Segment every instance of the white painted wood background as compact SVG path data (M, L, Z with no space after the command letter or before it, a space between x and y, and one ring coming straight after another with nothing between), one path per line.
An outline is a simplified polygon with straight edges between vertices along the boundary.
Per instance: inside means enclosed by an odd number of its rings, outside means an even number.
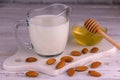
M116 4L120 3L120 0L0 0L0 2L9 3L56 3L54 2L59 3L69 3L76 4L80 3L84 4L88 3L87 4L89 3L90 5L92 3L93 4L97 4L95 3L100 4Z
M26 77L23 73L14 73L6 71L2 68L3 61L10 56L14 54L17 50L17 45L15 39L14 33L15 25L19 20L27 18L26 17L26 12L31 9L40 8L45 6L47 5L37 4L14 4L10 3L12 4L0 4L0 80L17 80L15 79L22 80L60 80L58 79L63 80L120 80L120 51L117 51L117 56L112 58L107 58L102 67L98 68L98 70L102 72L103 76L98 78L91 77L87 75L85 74L87 73L76 73L74 77L68 77L66 73L56 77L51 77L47 75L41 73L39 74L41 75L36 78L30 78ZM68 5L72 7L72 11L70 17L70 30L72 25L73 24L77 24L75 23L82 25L86 19L87 18L92 17L99 21L102 25L107 27L108 29L108 35L109 35L113 38L120 43L120 6L118 5ZM69 37L72 37L70 32Z

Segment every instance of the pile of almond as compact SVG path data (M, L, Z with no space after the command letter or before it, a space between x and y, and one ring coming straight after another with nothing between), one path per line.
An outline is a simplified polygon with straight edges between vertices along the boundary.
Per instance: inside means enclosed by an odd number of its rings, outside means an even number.
M88 69L88 66L76 66L78 67L68 69L67 72L68 76L73 76L75 74L75 70L77 72L82 72L87 70L89 75L92 76L96 77L100 77L101 75L101 73L97 71L93 70L89 70ZM100 66L101 64L101 62L97 61L92 63L91 62L90 68L96 68Z
M83 48L81 51L81 52L74 50L75 51L71 51L71 55L74 56L81 56L83 54L87 54L88 52L92 53L96 53L100 50L96 47L94 47L90 50L86 49L88 48Z
M71 56L81 56L83 54L87 54L88 52L93 53L99 52L97 51L100 50L96 47L93 47L90 51L86 48L83 48L81 51L81 52L74 50L73 52L72 50L69 56L65 56L61 57L59 62L57 63L55 68L58 69L62 68L67 64L68 64L73 61L74 61L74 58ZM84 66L78 66L74 68L71 68L67 70L67 74L70 76L72 76L76 73L74 72L82 72L87 70L89 75L97 77L101 76L101 73L94 70L89 70L88 69L88 66L82 65ZM28 71L27 73L26 71L26 76L31 77L36 77L40 74L38 72L34 71ZM91 62L90 68L96 68L100 66L101 64L101 62L97 61L92 63ZM54 58L49 58L46 62L47 65L51 65L56 63L56 59ZM33 57L28 57L28 59L27 57L25 61L29 63L34 62L38 61L37 60L37 58Z

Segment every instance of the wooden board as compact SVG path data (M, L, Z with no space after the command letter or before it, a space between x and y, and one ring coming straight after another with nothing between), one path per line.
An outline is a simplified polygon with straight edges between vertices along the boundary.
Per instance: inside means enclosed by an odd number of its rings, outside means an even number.
M105 58L107 56L114 56L116 51L116 48L109 43L105 40L101 40L103 41L97 45L93 46L81 46L77 44L72 40L69 40L68 45L67 45L65 50L62 55L55 57L53 57L57 59L55 60L57 60L55 64L51 65L47 65L46 62L46 60L49 58L42 57L38 55L32 50L21 48L16 52L17 53L5 60L5 61L3 65L4 69L9 71L16 72L22 72L30 70L40 71L41 72L52 76L56 76L68 70L69 68L78 66L88 64L86 63L90 63L95 60L99 60ZM58 62L59 62L61 57L67 55L71 56L70 53L73 50L81 51L84 47L85 47L86 47L90 50L94 47L98 47L99 49L100 50L96 53L90 53L90 52L87 54L83 54L80 56L73 56L74 60L73 62L69 63L66 64L65 67L64 67L60 69L56 69L55 67ZM24 60L29 57L35 57L39 60L36 62L29 63Z

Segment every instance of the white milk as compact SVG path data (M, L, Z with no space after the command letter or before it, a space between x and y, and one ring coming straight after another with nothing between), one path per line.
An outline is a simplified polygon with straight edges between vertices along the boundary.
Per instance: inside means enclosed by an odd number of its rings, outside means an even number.
M64 17L60 16L59 17L55 15L43 15L39 16L36 16L30 19L29 22L29 30L31 41L34 47L34 49L38 54L45 55L55 55L60 53L64 51L68 37L69 27L69 23Z

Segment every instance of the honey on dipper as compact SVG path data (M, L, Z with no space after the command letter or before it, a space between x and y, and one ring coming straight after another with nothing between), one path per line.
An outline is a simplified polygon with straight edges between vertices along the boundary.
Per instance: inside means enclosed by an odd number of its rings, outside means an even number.
M89 32L94 33L98 33L99 34L104 38L110 43L116 47L116 48L120 50L120 44L118 43L110 37L105 33L103 31L101 28L101 25L94 19L90 18L86 20L84 24L84 25Z

